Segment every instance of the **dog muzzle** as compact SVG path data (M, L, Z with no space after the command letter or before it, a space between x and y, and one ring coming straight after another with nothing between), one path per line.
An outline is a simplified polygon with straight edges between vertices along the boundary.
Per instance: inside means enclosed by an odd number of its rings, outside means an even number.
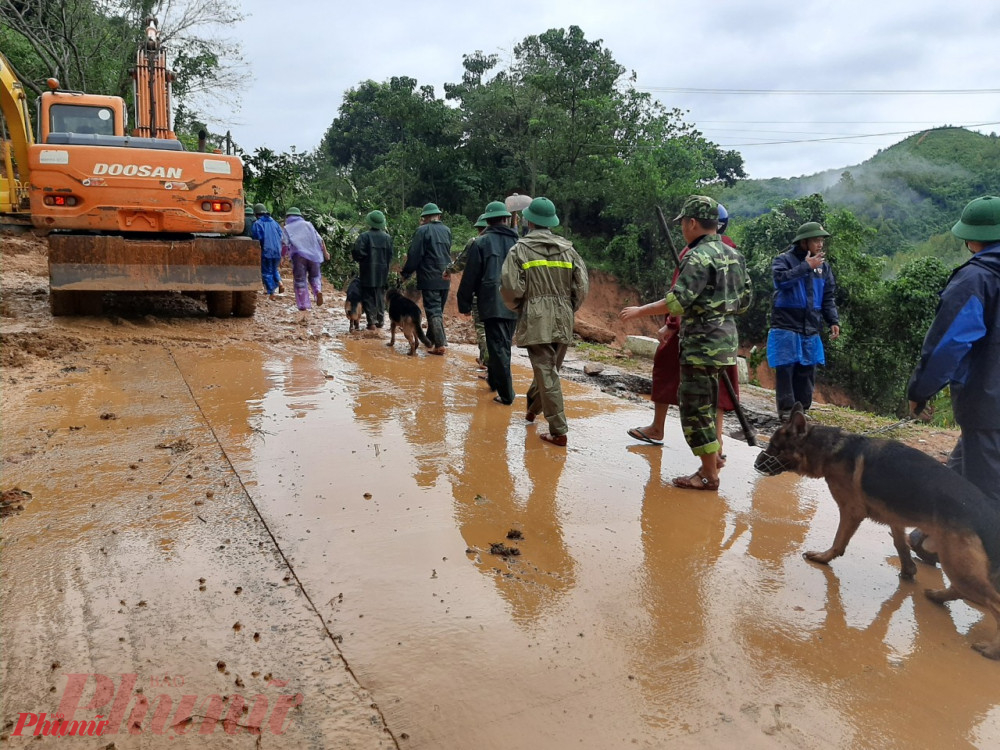
M754 467L758 472L768 476L773 476L789 470L789 467L778 457L767 453L766 451L762 451L755 460Z

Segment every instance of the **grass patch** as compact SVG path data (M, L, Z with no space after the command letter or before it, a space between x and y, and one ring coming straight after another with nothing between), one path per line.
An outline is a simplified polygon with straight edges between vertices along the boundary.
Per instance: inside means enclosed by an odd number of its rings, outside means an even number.
M652 360L641 357L634 357L626 350L606 345L588 342L577 342L573 349L580 359L607 364L629 372L650 374L652 369Z

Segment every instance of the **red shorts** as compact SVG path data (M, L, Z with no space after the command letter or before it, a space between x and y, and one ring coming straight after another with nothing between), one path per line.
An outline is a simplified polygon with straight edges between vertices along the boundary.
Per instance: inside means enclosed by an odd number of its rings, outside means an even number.
M680 381L679 345L678 335L675 333L666 344L660 343L655 353L653 361L651 400L656 404L678 405L678 388ZM735 407L720 378L719 395L719 406L726 411L733 411ZM737 365L732 365L726 369L735 392L739 396L739 379Z

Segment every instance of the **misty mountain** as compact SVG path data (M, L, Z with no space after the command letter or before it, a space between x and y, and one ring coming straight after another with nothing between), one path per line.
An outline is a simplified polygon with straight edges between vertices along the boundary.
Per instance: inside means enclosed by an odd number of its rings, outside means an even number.
M987 194L1000 195L1000 140L996 133L985 135L961 128L941 127L916 134L878 153L861 164L801 177L743 181L719 193L718 198L736 218L751 218L766 212L784 200L820 193L829 207L848 209L878 230L876 242L869 249L869 253L889 256L909 251L948 231L969 200Z

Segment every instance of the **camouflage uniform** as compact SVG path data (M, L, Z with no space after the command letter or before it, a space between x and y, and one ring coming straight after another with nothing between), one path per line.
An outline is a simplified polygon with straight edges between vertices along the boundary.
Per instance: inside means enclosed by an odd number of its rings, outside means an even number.
M685 440L697 456L718 452L720 448L715 425L720 371L736 363L738 343L735 316L748 310L752 297L752 291L743 256L735 249L724 244L718 234L707 234L695 241L684 260L677 280L665 299L670 314L681 316L680 341L681 382L679 389L680 414ZM690 199L685 203L684 217L718 219L713 200L703 198L697 201Z

